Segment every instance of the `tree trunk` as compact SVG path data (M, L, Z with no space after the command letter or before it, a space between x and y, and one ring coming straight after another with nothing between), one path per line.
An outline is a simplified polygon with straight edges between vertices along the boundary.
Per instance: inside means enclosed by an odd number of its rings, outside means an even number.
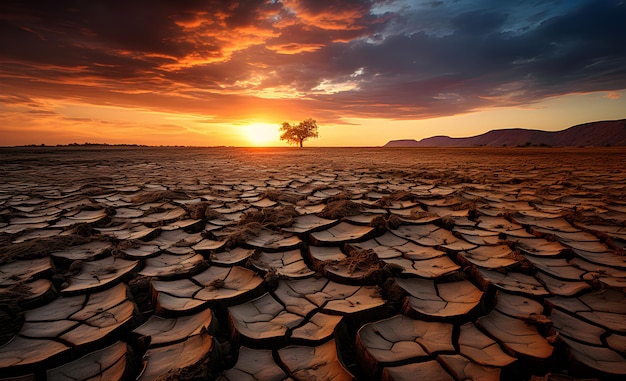
M300 148L304 147L303 146L303 139L301 139L299 143Z

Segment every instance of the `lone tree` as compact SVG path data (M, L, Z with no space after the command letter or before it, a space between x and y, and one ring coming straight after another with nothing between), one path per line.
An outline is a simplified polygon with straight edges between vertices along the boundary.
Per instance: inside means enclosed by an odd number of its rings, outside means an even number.
M318 127L316 122L313 118L309 118L297 124L291 124L287 122L283 122L282 126L280 128L281 133L280 139L285 141L289 144L299 144L299 147L302 147L305 140L309 138L318 138Z

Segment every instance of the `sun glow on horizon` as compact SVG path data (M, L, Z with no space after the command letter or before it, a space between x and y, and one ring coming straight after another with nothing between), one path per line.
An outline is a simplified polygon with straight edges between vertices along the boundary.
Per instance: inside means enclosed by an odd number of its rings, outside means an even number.
M244 139L252 146L260 147L267 146L278 145L280 141L279 138L279 126L275 124L263 123L252 123L242 127L242 134Z

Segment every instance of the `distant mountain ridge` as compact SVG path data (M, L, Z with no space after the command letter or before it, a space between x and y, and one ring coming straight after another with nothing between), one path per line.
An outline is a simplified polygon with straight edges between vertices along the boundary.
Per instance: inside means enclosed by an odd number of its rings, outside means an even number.
M564 130L553 132L518 128L493 130L480 135L462 138L453 138L446 136L435 136L417 141L413 139L391 140L383 147L465 147L488 146L498 147L507 146L526 146L530 145L545 146L626 146L626 119L592 122L573 126Z

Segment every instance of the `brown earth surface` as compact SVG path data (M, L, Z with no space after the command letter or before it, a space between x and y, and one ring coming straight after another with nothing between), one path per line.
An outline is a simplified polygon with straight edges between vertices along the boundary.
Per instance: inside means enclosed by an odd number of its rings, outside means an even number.
M114 379L209 380L357 379L536 380L624 379L626 367L626 151L621 148L478 148L436 149L330 148L261 148L89 147L0 147L0 380Z

